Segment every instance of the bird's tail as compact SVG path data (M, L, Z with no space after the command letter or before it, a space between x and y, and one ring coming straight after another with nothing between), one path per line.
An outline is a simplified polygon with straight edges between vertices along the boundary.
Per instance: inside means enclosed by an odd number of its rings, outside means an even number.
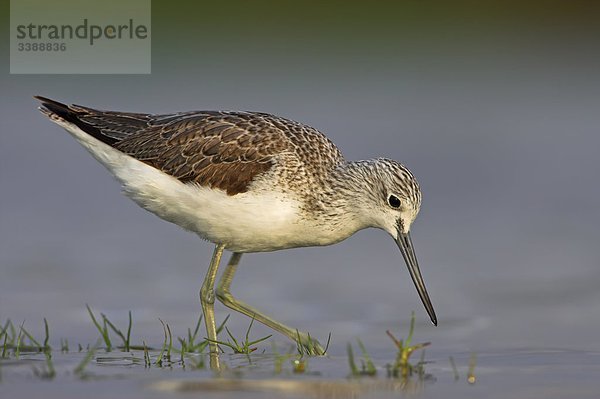
M88 115L91 109L74 105L69 105L41 96L36 96L33 97L40 101L41 105L38 109L52 120L56 122L67 122L75 125L86 133L103 142L111 146L118 140L105 134L97 127L83 120L82 116Z

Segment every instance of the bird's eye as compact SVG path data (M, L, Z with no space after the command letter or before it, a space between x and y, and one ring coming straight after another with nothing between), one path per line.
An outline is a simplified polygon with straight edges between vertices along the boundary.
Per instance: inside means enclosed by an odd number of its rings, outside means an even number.
M388 198L388 202L391 207L394 208L399 208L401 204L401 202L399 198L394 195L390 195Z

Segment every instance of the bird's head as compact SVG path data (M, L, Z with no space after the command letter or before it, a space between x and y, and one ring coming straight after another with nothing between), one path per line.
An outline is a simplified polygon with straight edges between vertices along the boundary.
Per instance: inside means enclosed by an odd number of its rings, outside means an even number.
M373 192L376 197L376 206L372 208L375 226L387 231L396 242L408 267L412 279L420 297L434 325L437 325L437 319L433 307L422 278L410 235L410 229L420 210L422 195L416 179L406 167L395 161L387 159L377 159L372 165L375 176L375 186Z

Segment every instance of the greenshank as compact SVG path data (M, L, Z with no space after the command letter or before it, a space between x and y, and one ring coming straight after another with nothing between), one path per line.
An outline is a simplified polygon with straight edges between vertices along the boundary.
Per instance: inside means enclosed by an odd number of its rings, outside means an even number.
M67 131L117 178L126 195L143 208L214 243L216 247L199 293L212 355L218 352L214 310L215 297L228 307L255 319L288 337L315 354L323 353L323 348L308 335L275 320L236 298L230 293L230 286L242 254L300 247L331 245L342 241L361 229L373 227L385 230L397 243L419 295L433 323L437 326L437 319L421 274L411 239L410 228L420 209L422 195L415 177L405 166L393 160L381 158L363 161L346 161L338 149L324 134L309 126L269 114L255 112L195 111L166 114L155 114L103 111L77 105L68 105L36 95L41 104L40 111ZM232 251L232 255L216 288L216 277L224 250Z

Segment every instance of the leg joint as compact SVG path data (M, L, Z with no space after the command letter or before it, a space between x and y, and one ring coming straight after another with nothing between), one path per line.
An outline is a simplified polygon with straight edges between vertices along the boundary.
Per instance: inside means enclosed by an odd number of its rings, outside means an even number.
M203 286L200 292L200 298L202 302L210 304L214 304L215 300L215 293L214 288L208 288Z
M229 290L219 286L216 291L216 296L219 300L222 303L226 305L232 303L233 301L233 296L230 292Z

